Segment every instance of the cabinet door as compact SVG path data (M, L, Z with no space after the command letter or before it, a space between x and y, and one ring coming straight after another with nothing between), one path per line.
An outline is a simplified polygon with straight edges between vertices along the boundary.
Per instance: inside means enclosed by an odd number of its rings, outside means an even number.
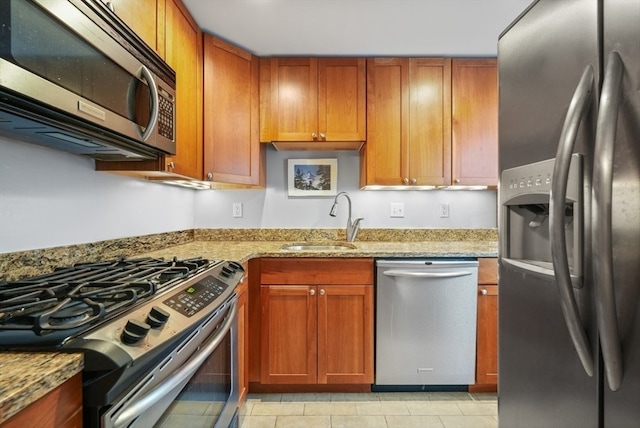
M276 141L314 141L318 139L318 126L317 119L318 115L317 94L317 58L272 58L271 63L271 140ZM312 134L316 134L315 140Z
M423 185L451 185L451 58L412 58L409 65L410 109L409 118L408 161L408 176L410 184Z
M353 383L360 384L373 383L373 361L374 357L373 342L373 285L319 285L318 290L318 384L346 384Z
M202 33L198 26L180 0L166 0L166 62L176 71L176 119L177 123L176 138L176 155L168 159L168 171L181 175L197 179L203 179L202 122L202 71L203 67L202 54Z
M259 145L259 67L258 58L245 51L207 34L204 41L205 52L204 59L204 153L205 179L219 183L265 186L265 168L262 164L266 147Z
M245 269L245 280L238 287L236 291L238 294L237 310L238 326L237 338L238 346L238 380L239 402L243 403L248 393L248 386L249 380L248 371L249 367L248 365L249 353L248 338L249 332L248 327L249 323L248 288L248 279L249 274L248 265L246 262L243 266Z
M74 376L15 415L0 425L3 428L45 427L68 428L75 428L82 427L83 416L82 407L82 373L74 375Z
M498 182L498 87L497 72L497 59L454 59L452 66L452 164L453 184L466 185L483 185L496 186Z
M402 185L404 179L408 177L408 156L407 152L408 144L409 118L409 58L372 58L367 60L367 141L363 156L363 165L361 165L361 185Z
M498 336L497 332L498 302L498 285L480 285L478 289L478 309L477 315L478 319L477 330L477 352L476 375L476 383L480 385L497 385L498 378L497 369L497 344Z
M159 45L157 41L158 30L163 23L158 24L158 18L161 13L159 6L164 5L164 0L138 0L134 1L128 0L103 0L103 2L109 4L114 13L142 39L145 43L158 52Z
M362 58L320 58L318 62L318 123L319 139L329 141L364 141L366 137L366 60Z
M262 308L261 319L261 384L312 384L317 383L317 320L316 287L300 285L269 285L261 287L261 304Z

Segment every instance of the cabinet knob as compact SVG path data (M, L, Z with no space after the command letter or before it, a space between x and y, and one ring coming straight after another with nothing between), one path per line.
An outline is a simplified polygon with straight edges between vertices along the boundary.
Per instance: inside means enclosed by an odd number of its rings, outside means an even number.
M321 296L325 295L325 290L324 289L320 289L320 295L323 295Z
M312 133L311 136L313 140L317 140L318 139L318 135L316 133Z
M210 171L207 175L207 179L210 180L214 179L213 178L213 175Z
M404 178L403 180L403 184L407 185L408 183L409 185L409 180L408 178Z
M315 289L310 289L310 295L313 295L311 296L315 295Z
M320 133L320 137L322 140L326 140L326 134L322 133Z
M489 292L485 289L481 289L480 291L481 295L487 295L488 293Z
M460 179L456 179L453 181L457 184L458 184L462 181Z
M114 2L108 1L105 3L109 10L110 10L115 13L115 7L113 3Z
M172 162L169 162L168 165L168 169L174 170L173 169L175 168L175 164L172 160Z
M417 179L416 178L412 178L411 180L411 184L415 185L417 183Z

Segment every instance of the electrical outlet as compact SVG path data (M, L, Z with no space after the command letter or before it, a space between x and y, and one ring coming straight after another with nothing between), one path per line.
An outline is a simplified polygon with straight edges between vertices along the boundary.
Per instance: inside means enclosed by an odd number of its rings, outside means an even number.
M404 213L404 203L390 203L390 217L395 218L402 218L405 216Z
M233 217L235 218L239 218L243 217L243 210L242 203L233 203L232 205Z
M449 204L445 203L441 203L440 206L440 217L443 218L448 218L449 216L450 211L449 210Z

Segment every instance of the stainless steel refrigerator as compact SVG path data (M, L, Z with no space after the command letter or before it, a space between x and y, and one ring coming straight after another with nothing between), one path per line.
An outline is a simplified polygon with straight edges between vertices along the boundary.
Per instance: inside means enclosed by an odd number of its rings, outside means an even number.
M542 0L534 2L500 37L498 45L499 81L499 163L501 175L499 190L499 360L498 419L500 427L615 428L640 427L640 0Z

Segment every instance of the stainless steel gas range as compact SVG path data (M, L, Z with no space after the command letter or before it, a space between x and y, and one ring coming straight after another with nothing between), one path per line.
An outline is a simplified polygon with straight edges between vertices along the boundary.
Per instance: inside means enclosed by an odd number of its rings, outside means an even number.
M81 264L57 269L49 274L8 282L0 282L0 350L50 350L84 353L83 388L84 426L89 427L145 427L169 425L186 401L207 408L205 425L227 427L235 424L238 402L237 377L237 324L235 287L243 279L244 269L237 262L201 259L171 260L140 258Z

